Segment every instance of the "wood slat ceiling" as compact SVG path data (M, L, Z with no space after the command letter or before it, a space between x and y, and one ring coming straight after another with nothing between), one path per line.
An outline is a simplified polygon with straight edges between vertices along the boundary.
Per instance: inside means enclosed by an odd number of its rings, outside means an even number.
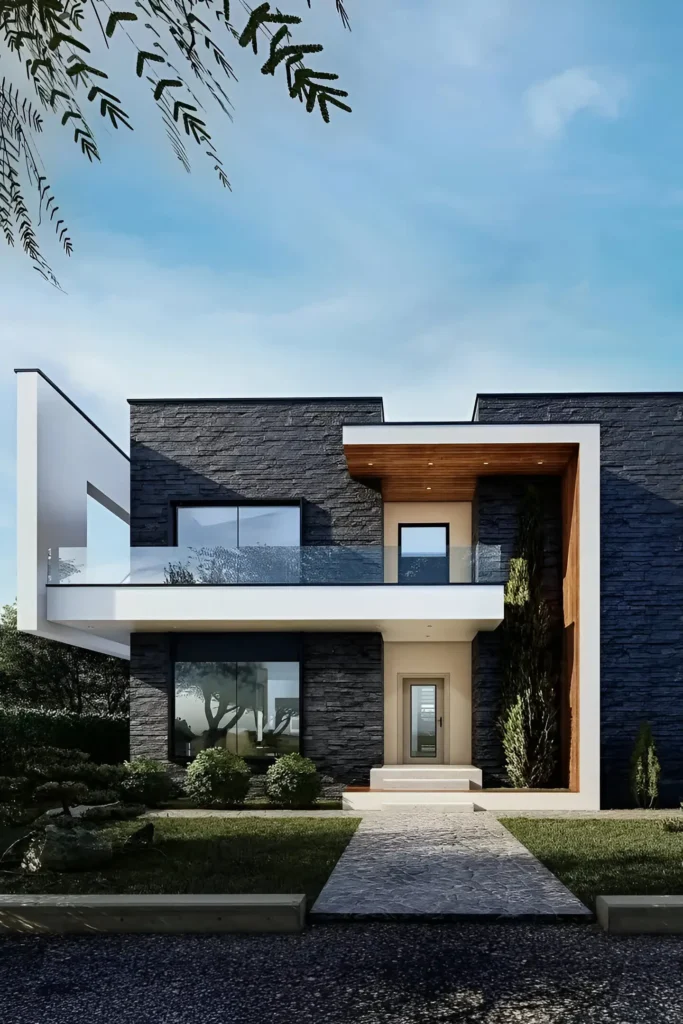
M487 475L516 474L532 475L537 474L561 475L577 449L576 444L431 445L345 445L345 453L350 474L357 479L381 479L383 499L387 501L429 500L448 501L471 500L474 495L477 477Z

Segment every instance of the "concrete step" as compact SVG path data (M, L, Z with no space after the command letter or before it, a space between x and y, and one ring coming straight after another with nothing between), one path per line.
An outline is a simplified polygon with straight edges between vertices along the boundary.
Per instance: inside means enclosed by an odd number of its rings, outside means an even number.
M371 786L378 791L425 791L435 790L442 791L470 791L470 779L463 779L447 777L434 777L429 779L408 777L402 778L389 778L384 780L381 786Z
M0 935L16 932L39 934L155 933L221 933L228 932L275 933L302 932L305 923L306 895L268 894L187 894L55 895L32 894L18 895L0 894Z
M438 790L471 789L482 789L482 771L471 765L387 765L370 770L370 789L420 789L424 788Z
M599 922L606 931L616 934L674 934L683 935L683 896L606 896L598 895L596 901L596 913Z
M344 810L360 811L381 810L395 811L399 810L424 809L454 812L474 812L475 806L473 802L463 799L461 793L445 791L427 791L421 792L367 790L345 790L342 795L342 805Z

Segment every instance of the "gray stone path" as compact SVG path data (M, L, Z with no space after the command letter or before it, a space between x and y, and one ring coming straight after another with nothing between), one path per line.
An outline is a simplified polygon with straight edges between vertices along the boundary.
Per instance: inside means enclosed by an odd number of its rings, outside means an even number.
M482 812L471 814L412 810L393 813L386 811L365 814L358 829L334 869L313 908L313 916L363 916L424 915L433 916L468 915L505 917L547 915L589 916L589 910L492 815Z

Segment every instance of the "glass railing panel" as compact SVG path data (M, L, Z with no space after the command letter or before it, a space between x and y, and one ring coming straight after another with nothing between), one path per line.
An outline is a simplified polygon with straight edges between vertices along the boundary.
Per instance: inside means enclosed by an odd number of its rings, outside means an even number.
M405 558L395 546L312 545L299 547L287 546L277 547L261 546L236 548L214 547L136 547L130 549L126 558L107 561L84 548L58 548L50 552L48 581L52 584L160 585L370 585L387 584L410 585L437 585L504 582L500 547L492 545L450 547L447 556Z

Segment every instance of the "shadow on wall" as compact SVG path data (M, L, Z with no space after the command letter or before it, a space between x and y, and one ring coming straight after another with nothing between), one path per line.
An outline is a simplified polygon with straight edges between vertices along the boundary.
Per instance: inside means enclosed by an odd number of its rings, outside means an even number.
M224 502L229 505L239 501L300 501L302 488L290 478L286 481L273 480L237 481L239 486L231 486L196 471L144 445L136 444L131 450L131 514L130 537L131 546L171 546L175 544L175 503ZM336 530L332 510L324 505L304 498L302 502L302 531L304 543L327 544L344 543L335 537Z
M510 560L517 554L520 507L530 486L536 488L542 502L544 546L543 596L556 623L562 616L562 555L561 478L553 476L529 476L511 475L479 478L473 506L473 543L501 546L502 576L489 576L483 562L476 582L508 581ZM477 633L472 644L472 763L482 769L484 788L496 788L507 785L501 739L497 723L500 711L502 630L500 626L494 631Z
M677 806L683 798L683 481L676 481L681 492L680 503L658 496L640 483L603 466L601 473L601 758L603 807L632 805L628 782L630 757L641 721L651 722L662 770L659 801L662 806Z
M660 805L677 806L683 798L683 486L680 502L661 497L637 481L603 465L601 472L601 797L602 807L627 807L632 805L629 781L630 758L640 724L644 719L651 723L661 765ZM499 738L494 726L498 711L500 630L478 634L473 643L473 762L484 769L484 786L499 786L504 777ZM508 515L501 508L485 521L488 531L500 531L505 558L512 553ZM486 494L484 510L486 516L492 496Z

